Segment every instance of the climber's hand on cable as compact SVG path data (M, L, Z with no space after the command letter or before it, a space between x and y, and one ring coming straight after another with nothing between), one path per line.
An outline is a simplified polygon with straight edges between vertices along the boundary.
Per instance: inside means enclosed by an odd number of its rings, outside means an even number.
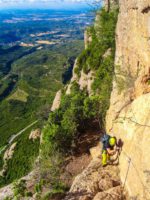
M112 150L108 148L107 150L108 154L112 156L113 155L116 153L116 150Z

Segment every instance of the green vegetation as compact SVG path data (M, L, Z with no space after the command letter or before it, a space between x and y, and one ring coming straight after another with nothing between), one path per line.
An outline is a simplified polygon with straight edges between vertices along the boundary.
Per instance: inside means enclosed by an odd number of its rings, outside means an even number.
M83 30L86 25L87 20L90 24L93 20L93 13L85 12L84 18L80 15L82 11L69 11L65 10L60 12L53 10L45 8L45 9L34 10L30 9L24 10L16 10L13 12L9 12L6 10L1 11L0 16L1 21L0 22L0 45L10 45L19 44L23 42L27 44L36 44L38 40L46 40L56 42L72 41L75 38L79 40L83 40ZM56 18L62 20L55 20ZM34 20L39 19L41 20ZM1 52L1 47L0 50Z
M108 49L111 51L112 57L114 57L115 47L115 29L117 20L118 12L117 10L114 10L110 12L109 13L104 10L106 9L102 9L97 15L99 16L97 22L96 20L96 25L88 29L87 33L92 36L92 41L88 46L88 48L83 51L80 55L78 59L78 71L81 71L82 68L86 74L87 73L91 70L99 70L97 69L101 68L101 64L103 63L104 55Z
M100 116L101 121L104 121L107 109L108 109L109 105L110 94L112 89L112 83L114 72L114 67L115 45L115 31L118 13L118 10L113 10L109 12L107 12L103 9L96 14L98 15L97 20L95 26L88 28L87 31L88 35L92 36L92 41L88 46L88 48L83 51L80 55L78 59L78 66L75 71L78 75L79 77L81 69L83 69L84 73L88 73L92 69L95 73L95 78L92 87L94 94L98 95L100 100L101 107L101 111Z
M10 79L10 84L11 86L15 76L17 77L15 80L15 84L11 90L6 94L5 98L0 101L0 130L1 136L4 140L0 140L0 149L7 144L12 135L16 134L23 129L33 122L38 119L40 123L34 127L42 126L45 120L47 120L47 114L49 111L56 92L58 90L63 87L62 80L62 75L70 66L69 64L73 65L74 59L76 57L83 47L83 43L79 41L74 41L67 44L62 44L51 47L46 47L41 50L34 52L29 55L24 56L19 59L15 60L11 64L11 68L6 78L2 80L2 88ZM0 186L7 184L23 176L29 172L32 168L35 160L38 155L39 145L39 141L31 142L28 138L30 132L33 127L22 134L17 140L17 147L12 159L8 161L8 167L7 172L5 177L0 179ZM2 160L3 156L1 153L0 158L0 168L2 168L3 162Z
M61 197L62 197L66 194L65 193L63 189L55 189L57 190L53 190L51 191L46 193L42 199L43 200L47 200L55 198L56 196Z
M99 94L100 101L102 106L102 111L101 113L103 121L105 120L105 118L106 112L109 106L110 96L110 95L112 88L112 83L114 71L114 59L112 55L110 55L103 59L103 60L100 67L96 72L96 76L94 81L92 87L94 91L94 92Z
M82 46L81 42L76 41L65 45L65 44L50 48L51 49L47 48L33 53L20 59L13 63L11 73L18 77L15 84L15 87L6 100L6 97L0 104L0 131L2 136L4 132L3 140L0 140L0 147L6 144L11 135L15 134L23 128L30 124L30 122L34 121L37 117L36 113L40 111L40 108L47 104L51 105L52 102L55 95L56 91L62 87L62 74L64 71L64 63L66 63L68 59L74 55L74 57L79 53ZM4 81L2 88L8 81L7 77ZM10 75L9 79L13 79Z
M2 152L0 155L0 171L2 168L4 163L3 162L3 158L4 154Z
M18 181L17 181L13 183L13 195L13 199L18 200L22 199L24 197L32 197L33 193L32 195L32 192L28 192L27 189L26 181L23 179ZM12 198L10 197L6 197L5 200L11 200Z
M79 76L82 68L86 74L91 70L93 70L95 74L95 79L92 86L93 91L93 95L89 97L86 90L81 91L78 84L75 82L72 83L71 92L70 96L64 94L61 100L60 108L50 114L47 124L44 129L43 144L41 147L42 151L42 159L41 164L42 174L43 178L47 178L49 181L53 190L55 191L55 186L61 183L60 175L63 164L63 159L66 155L70 154L73 146L76 146L76 140L81 130L85 128L87 123L92 122L92 120L98 120L102 128L104 128L106 111L107 111L109 104L110 95L112 87L112 82L114 71L114 64L115 42L115 30L117 19L118 11L114 10L108 13L103 8L98 14L99 18L95 26L88 29L88 31L92 37L92 41L88 48L83 51L78 58L78 67L74 70Z
M103 9L97 14L98 16L95 26L88 28L87 33L92 36L92 41L88 46L88 48L83 51L80 55L78 59L78 66L75 71L79 77L82 68L85 74L92 70L95 72L95 78L92 87L94 94L98 95L100 100L101 108L101 112L99 113L99 117L103 123L104 124L105 117L107 109L108 109L109 105L110 94L112 89L112 83L114 71L114 67L115 45L115 31L118 13L118 10L114 10L110 12L107 12Z
M65 84L69 82L72 76L72 72L74 64L75 57L70 57L67 61L64 66L66 69L64 73L62 75L62 80L63 84Z
M15 182L13 186L14 197L15 196L16 198L19 194L19 197L21 197L25 196L26 185L26 181L25 180L21 180L16 182Z
M114 71L115 36L115 29L117 20L118 10L107 12L103 8L98 14L99 16L95 26L88 29L89 34L92 36L92 40L87 49L82 52L78 58L77 68L75 70L79 77L82 69L87 74L90 70L94 71L95 77L92 87L93 91L93 95L89 97L86 90L81 91L78 84L76 82L72 83L71 91L71 95L66 95L64 91L62 96L60 108L49 114L48 120L43 129L43 142L40 147L41 149L41 157L40 164L41 178L47 182L43 183L46 184L51 188L51 192L46 195L45 200L56 194L63 193L68 189L62 182L61 176L64 163L64 158L72 153L74 147L76 147L76 142L78 137L82 130L86 129L86 124L95 120L99 121L101 128L103 128L105 123L105 117L109 104L110 95L112 87L112 82ZM15 74L19 77L13 94L4 102L13 112L14 106L17 102L17 108L15 108L19 117L20 113L25 116L27 115L26 120L30 119L30 121L36 118L36 115L39 111L42 104L51 104L53 98L56 91L62 87L62 77L64 85L69 81L71 72L68 65L72 68L73 63L69 58L75 57L77 51L73 53L74 48L70 48L72 44L66 46L62 46L59 50L59 45L53 49L47 49L41 50L19 60L13 64L12 69L13 74ZM31 168L33 161L38 153L37 151L39 142L32 144L32 141L28 141L27 134L24 139L21 135L18 149L13 158L8 162L9 168L6 177L7 181L2 183L3 184L10 182L28 172ZM15 96L18 88L28 94L27 101L19 101L13 98ZM23 150L29 155L28 163L25 157L24 159L28 166L26 170L23 166L24 161L18 161L19 158L24 156ZM41 182L34 187L39 196L42 189ZM7 132L5 140L1 145L5 145L9 135ZM47 115L41 112L46 120ZM64 74L61 78L60 74ZM15 120L19 119L14 117ZM5 123L3 122L4 127Z
M18 59L20 59L26 55L30 54L35 51L35 48L25 48L17 45L9 48L0 48L0 64L1 68L0 73L0 79L4 76L8 74L11 69L11 64L17 60Z
M20 90L19 88L15 91L16 92L12 94L7 100L16 100L24 102L27 102L28 93L24 92L26 91Z
M20 178L25 175L32 169L34 162L37 157L39 153L39 139L35 140L36 141L30 140L29 141L29 137L31 130L32 130L38 125L35 125L31 128L30 128L21 135L16 138L15 142L17 142L17 144L15 148L14 154L12 158L13 159L8 160L7 163L7 169L4 177L0 177L0 186L5 185L12 182L13 181Z
M80 91L79 87L75 82L72 87L72 92L69 96L64 94L61 100L61 104L59 109L54 112L50 113L49 117L48 122L43 131L44 132L43 137L43 143L41 147L42 151L41 170L41 174L43 178L48 179L51 186L54 191L56 188L60 188L61 182L60 176L63 163L63 158L67 155L71 153L72 149L72 145L76 145L76 139L81 128L85 128L85 124L90 121L94 118L99 118L98 113L100 113L99 97L89 97L85 91Z

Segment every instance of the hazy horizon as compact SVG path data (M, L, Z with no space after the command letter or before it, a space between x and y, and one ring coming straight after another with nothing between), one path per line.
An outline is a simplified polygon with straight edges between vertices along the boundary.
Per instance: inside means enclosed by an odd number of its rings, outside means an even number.
M89 4L93 2L94 0L59 0L0 0L0 10L15 9L45 9L62 10L75 10L86 9L90 9L90 8Z

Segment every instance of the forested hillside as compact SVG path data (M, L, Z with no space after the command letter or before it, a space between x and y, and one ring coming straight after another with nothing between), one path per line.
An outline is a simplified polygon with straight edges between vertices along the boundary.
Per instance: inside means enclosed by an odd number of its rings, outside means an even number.
M32 129L37 128L35 127L41 128L48 116L53 99L57 90L63 87L63 82L67 82L71 76L73 64L76 56L77 56L83 47L83 43L80 41L75 41L67 44L63 44L50 47L45 47L44 49L38 50L31 49L27 51L27 49L22 47L15 47L13 52L11 48L1 52L1 64L8 63L8 69L6 66L0 71L4 73L1 76L1 94L2 98L0 102L0 131L2 140L0 140L0 150L2 150L8 143L11 137L38 119L38 123L37 123L26 131L13 142L17 141L17 149L13 157L9 162L7 171L4 178L1 178L1 185L12 182L14 180L26 174L32 167L39 151L39 141L34 143L27 140ZM3 169L3 163L2 159L4 155L4 151L2 151L0 157L0 168Z
M72 147L76 148L77 141L82 134L83 130L87 128L87 124L91 123L96 120L99 124L99 128L103 130L105 124L105 120L106 112L109 106L111 90L112 90L112 83L114 71L115 43L115 31L118 13L118 8L108 12L104 9L103 9L97 13L97 19L94 26L88 28L87 31L88 35L92 37L91 41L86 49L81 53L77 59L77 62L74 69L74 76L76 76L75 81L71 82L68 87L72 86L70 94L66 94L66 89L68 88L62 90L62 94L61 101L59 109L55 110L54 112L50 113L49 118L47 124L44 128L43 133L43 142L41 146L41 177L46 178L52 189L51 193L57 193L63 192L63 190L67 189L61 179L62 168L65 158L69 156L72 151ZM94 80L92 84L92 95L88 95L87 87L81 90L80 87L80 79L82 75L81 70L87 75L91 70L94 75Z

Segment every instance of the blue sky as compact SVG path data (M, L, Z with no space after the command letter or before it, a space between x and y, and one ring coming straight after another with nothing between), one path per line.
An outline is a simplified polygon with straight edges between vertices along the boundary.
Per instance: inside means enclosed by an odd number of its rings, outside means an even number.
M88 4L92 3L94 0L0 0L0 9L7 8L40 8L63 9L73 9L84 8L89 7ZM101 0L95 0L98 1L98 2Z

